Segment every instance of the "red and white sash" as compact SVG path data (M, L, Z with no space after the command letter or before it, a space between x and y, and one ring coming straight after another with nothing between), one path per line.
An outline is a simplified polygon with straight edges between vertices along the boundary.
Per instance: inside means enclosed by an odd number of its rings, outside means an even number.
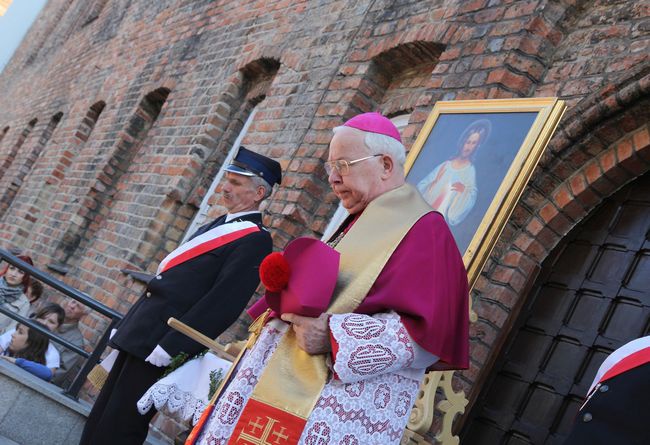
M222 224L194 238L175 249L164 258L159 265L157 271L157 275L169 269L202 254L227 244L243 237L251 233L260 231L260 229L256 224L249 221L237 222Z
M603 382L629 370L650 362L650 336L646 336L634 340L622 346L607 357L598 370L589 390L584 406L599 386Z

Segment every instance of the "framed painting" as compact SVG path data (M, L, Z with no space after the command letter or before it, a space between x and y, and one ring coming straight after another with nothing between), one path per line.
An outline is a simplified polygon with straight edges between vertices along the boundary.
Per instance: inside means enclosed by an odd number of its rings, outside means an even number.
M437 102L429 116L408 155L405 166L407 181L417 187L428 203L445 217L464 259L470 285L473 286L537 164L566 107L563 101L553 98L531 98L527 99L505 99Z

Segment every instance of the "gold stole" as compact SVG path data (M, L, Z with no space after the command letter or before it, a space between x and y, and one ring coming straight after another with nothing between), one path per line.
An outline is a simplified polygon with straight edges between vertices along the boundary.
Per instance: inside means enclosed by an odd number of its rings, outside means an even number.
M293 329L289 329L282 338L264 370L234 431L229 444L265 443L266 438L273 436L285 444L297 443L306 422L318 399L327 380L328 372L325 354L310 355L298 347ZM385 265L402 239L421 217L432 210L412 186L405 184L380 196L371 202L335 248L341 253L338 279L333 298L327 312L332 314L351 313L356 309L366 296ZM255 431L265 435L261 442L252 441Z

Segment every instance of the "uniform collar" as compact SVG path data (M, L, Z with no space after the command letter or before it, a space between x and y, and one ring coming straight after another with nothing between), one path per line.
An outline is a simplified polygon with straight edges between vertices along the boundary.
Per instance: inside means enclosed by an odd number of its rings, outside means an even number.
M255 210L251 211L246 211L234 213L232 214L228 213L225 218L225 223L227 223L244 216L247 215L254 214L258 214L262 213L258 210Z

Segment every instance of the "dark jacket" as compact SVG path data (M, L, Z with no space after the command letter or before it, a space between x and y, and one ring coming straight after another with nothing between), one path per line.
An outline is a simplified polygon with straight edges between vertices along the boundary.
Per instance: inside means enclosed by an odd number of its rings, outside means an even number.
M650 362L615 376L603 382L585 405L578 413L571 431L564 444L571 445L650 445Z
M262 229L171 268L156 276L149 282L144 293L117 326L117 331L111 341L111 346L127 352L144 360L158 344L173 357L183 351L191 356L206 348L167 326L168 317L174 317L211 338L216 338L237 319L259 284L259 265L264 257L272 251L272 241L269 232L262 227L261 214L256 213L242 216L233 221L252 221ZM193 237L223 223L225 216L199 228Z

